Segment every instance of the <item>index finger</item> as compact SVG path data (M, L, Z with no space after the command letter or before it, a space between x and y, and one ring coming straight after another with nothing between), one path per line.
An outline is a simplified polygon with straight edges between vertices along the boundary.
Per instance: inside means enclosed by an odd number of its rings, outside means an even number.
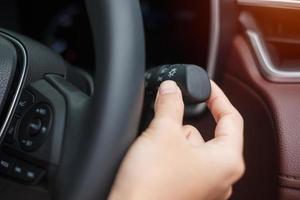
M212 89L210 98L207 102L209 108L217 124L215 131L215 138L208 142L210 142L225 145L229 148L233 148L238 151L242 151L243 147L243 119L238 111L234 107L230 102L221 89L211 80L211 85Z

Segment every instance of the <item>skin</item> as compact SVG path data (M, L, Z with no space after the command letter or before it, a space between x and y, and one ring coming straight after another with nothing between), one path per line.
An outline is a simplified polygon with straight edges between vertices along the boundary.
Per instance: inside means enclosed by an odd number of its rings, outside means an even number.
M120 167L108 200L210 200L216 200L227 199L231 196L232 190L232 185L241 178L245 170L243 155L243 119L239 113L233 106L218 86L213 82L211 82L212 92L207 104L214 117L217 124L215 130L215 135L214 139L205 142L197 129L190 125L183 125L183 118L184 106L180 89L174 81L166 81L161 84L158 92L155 104L155 116L148 128L141 135L130 148Z

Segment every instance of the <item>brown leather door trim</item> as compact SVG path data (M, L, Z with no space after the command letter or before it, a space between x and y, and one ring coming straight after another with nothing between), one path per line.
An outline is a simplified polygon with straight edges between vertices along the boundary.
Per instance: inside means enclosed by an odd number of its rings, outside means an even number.
M287 188L291 188L300 190L300 178L298 177L291 176L287 175L279 175L279 182L280 186L287 187Z
M238 65L230 64L226 70L226 71L241 80L250 87L254 89L264 100L267 104L272 114L276 128L276 135L278 139L278 145L279 151L278 155L279 163L279 170L278 175L280 182L280 186L284 187L300 189L299 179L300 181L300 105L300 84L293 83L287 84L270 82L263 77L259 71L259 63L254 56L255 55L248 42L243 36L238 36L234 39L233 50L237 56L237 57L231 59L235 60L239 59L242 64Z

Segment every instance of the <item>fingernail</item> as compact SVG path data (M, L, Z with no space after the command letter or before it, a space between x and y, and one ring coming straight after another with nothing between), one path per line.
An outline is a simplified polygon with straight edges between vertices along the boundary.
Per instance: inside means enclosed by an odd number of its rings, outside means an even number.
M167 94L174 93L178 91L178 87L176 83L173 81L165 81L160 85L159 90L159 94Z

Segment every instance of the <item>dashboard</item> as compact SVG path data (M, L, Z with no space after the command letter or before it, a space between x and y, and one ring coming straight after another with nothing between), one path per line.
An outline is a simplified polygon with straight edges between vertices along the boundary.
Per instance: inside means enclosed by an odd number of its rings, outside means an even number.
M0 6L0 27L7 28L18 32L35 39L45 44L61 55L70 63L91 72L93 71L94 61L94 53L92 43L92 37L87 15L83 0L29 0L25 1L19 0L2 0ZM184 1L176 0L141 0L141 6L144 19L144 23L146 40L147 67L149 68L160 64L173 63L192 63L205 67L207 62L207 58L209 35L209 1L188 0ZM34 12L28 12L28 10L34 10ZM6 17L9 13L10 17Z

